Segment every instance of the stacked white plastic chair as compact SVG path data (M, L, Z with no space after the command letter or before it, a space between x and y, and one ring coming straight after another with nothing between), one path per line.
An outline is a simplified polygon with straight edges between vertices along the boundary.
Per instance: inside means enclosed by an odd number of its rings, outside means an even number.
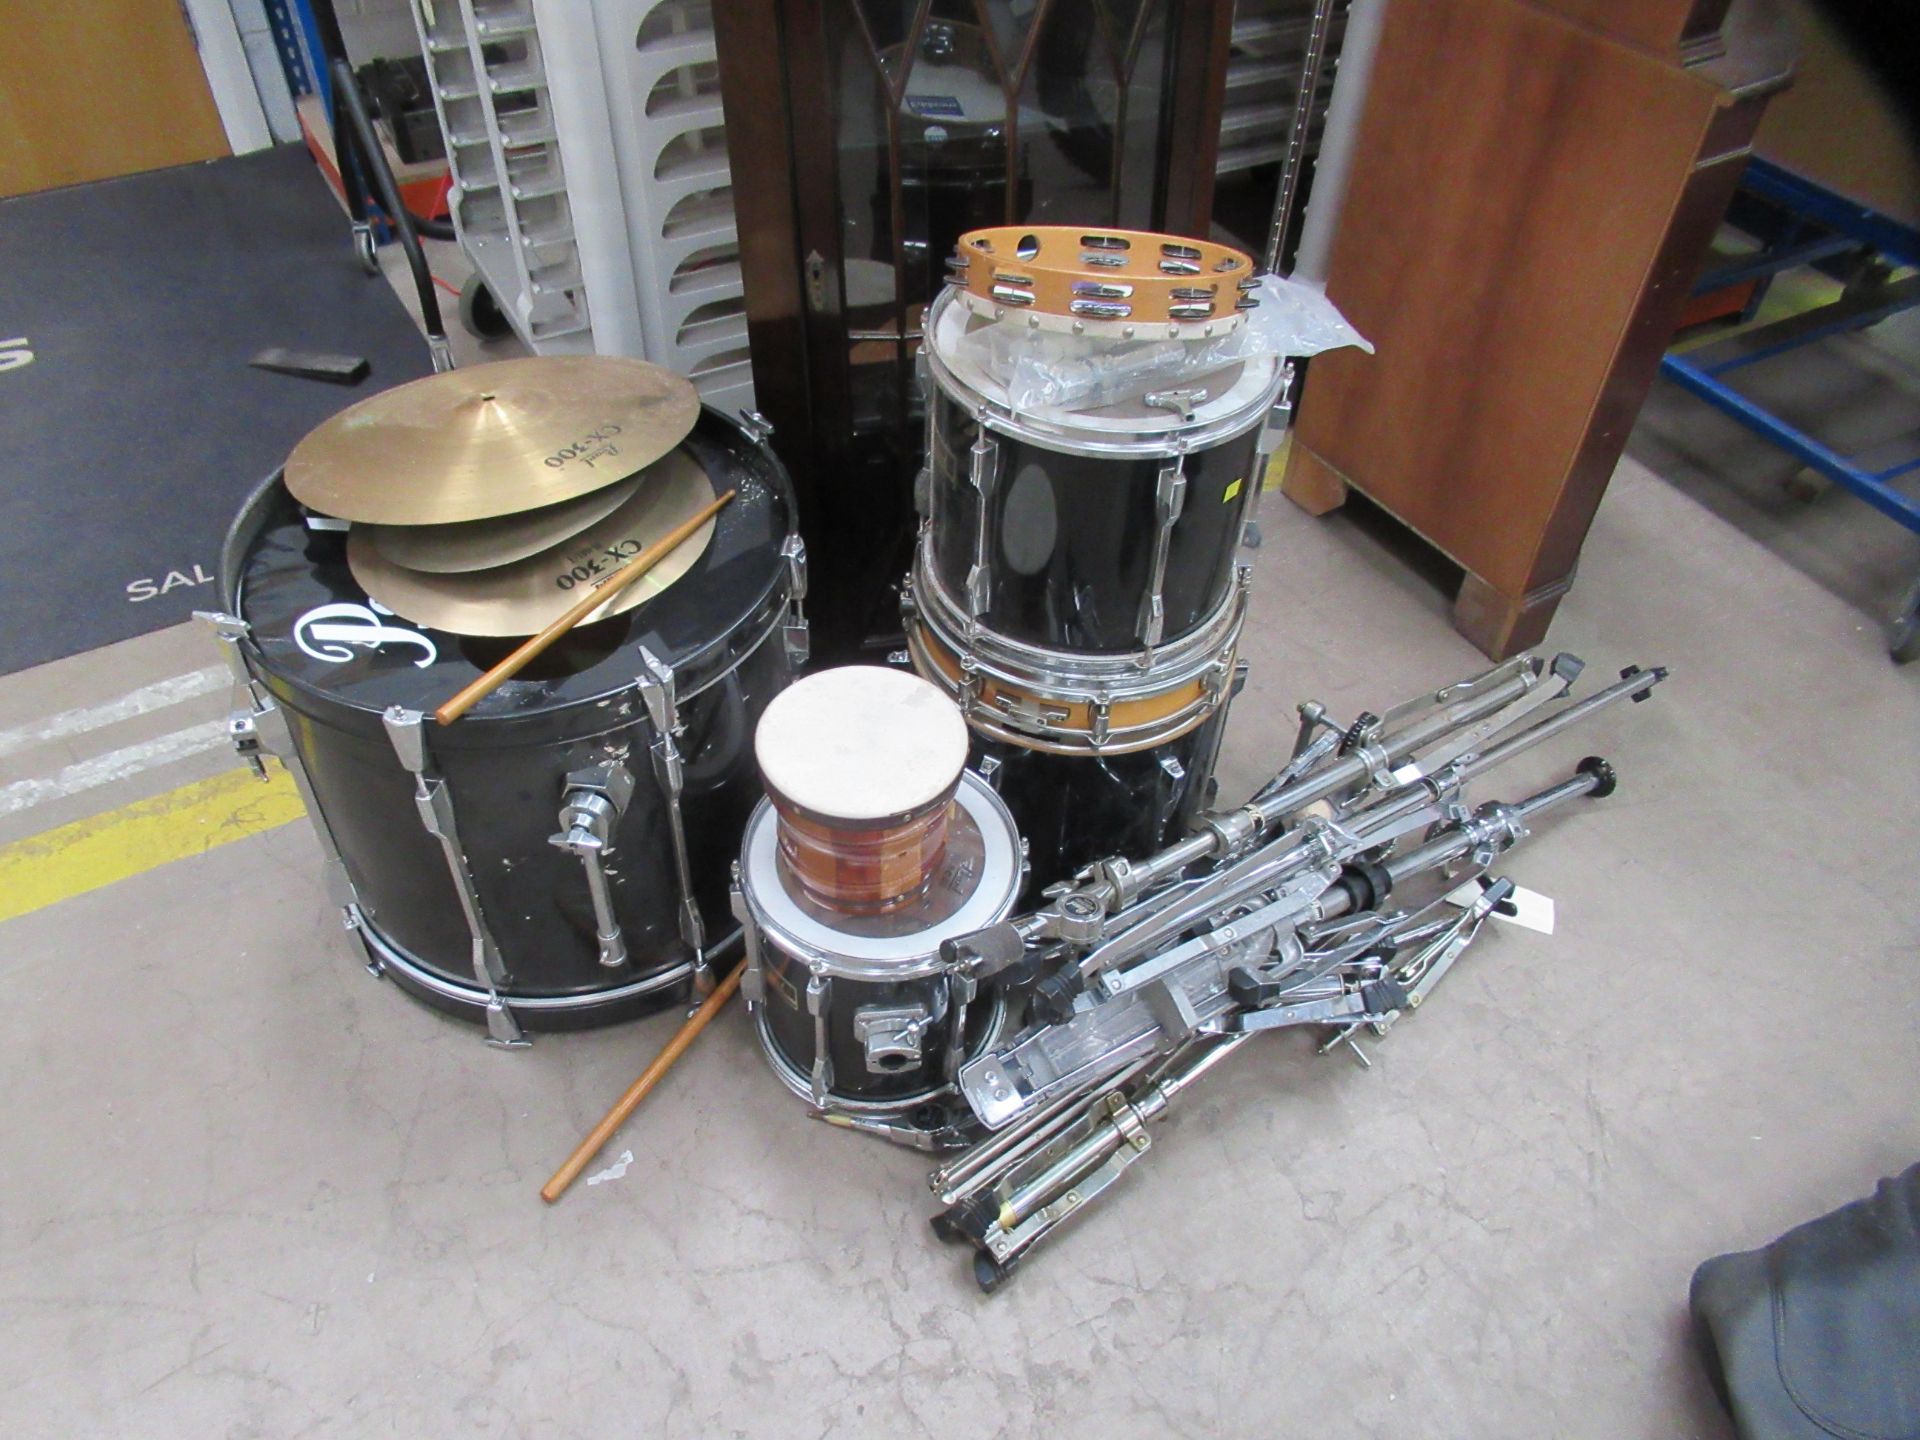
M455 182L452 210L456 233L509 325L537 353L604 353L643 357L692 377L705 400L730 413L753 405L738 249L709 4L693 0L413 0Z

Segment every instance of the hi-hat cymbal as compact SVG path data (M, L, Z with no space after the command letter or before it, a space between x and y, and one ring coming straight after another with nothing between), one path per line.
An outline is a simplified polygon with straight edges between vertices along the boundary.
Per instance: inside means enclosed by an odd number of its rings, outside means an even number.
M508 637L534 634L578 602L586 588L609 577L651 544L713 500L715 491L704 470L681 450L652 468L635 493L620 508L557 546L513 563L468 573L434 574L403 568L381 553L368 526L354 526L348 537L347 555L352 574L372 599L415 624L464 636ZM711 541L715 522L709 521L641 578L624 588L582 621L583 625L628 611L661 592L694 567Z
M695 463L678 449L637 474L580 497L531 511L448 525L357 525L354 531L364 534L384 558L405 569L436 574L466 573L508 564L550 549L616 511L665 466Z
M316 511L358 522L393 525L456 524L544 507L598 490L654 462L684 440L698 418L699 398L690 382L656 365L628 358L590 355L534 357L490 363L429 376L372 396L323 422L297 445L284 468L285 484L295 497Z

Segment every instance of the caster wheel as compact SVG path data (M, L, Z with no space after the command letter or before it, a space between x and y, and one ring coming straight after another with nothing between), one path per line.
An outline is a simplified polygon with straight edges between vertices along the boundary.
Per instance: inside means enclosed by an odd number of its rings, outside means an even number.
M1889 649L1893 660L1901 664L1911 663L1920 657L1920 580L1916 580L1903 599L1888 628Z
M511 333L510 323L479 274L469 275L462 287L459 300L459 315L464 328L475 337L484 340L499 339Z
M1832 489L1832 482L1818 472L1809 468L1800 470L1781 483L1787 497L1801 504L1810 505L1818 501Z

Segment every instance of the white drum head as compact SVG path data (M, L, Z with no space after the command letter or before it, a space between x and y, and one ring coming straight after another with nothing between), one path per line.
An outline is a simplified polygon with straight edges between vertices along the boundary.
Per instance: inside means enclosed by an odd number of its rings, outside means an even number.
M756 758L767 786L785 801L831 821L883 821L923 808L954 786L966 761L970 737L958 707L935 686L911 672L875 666L848 666L819 672L795 682L772 700L760 720L755 737Z

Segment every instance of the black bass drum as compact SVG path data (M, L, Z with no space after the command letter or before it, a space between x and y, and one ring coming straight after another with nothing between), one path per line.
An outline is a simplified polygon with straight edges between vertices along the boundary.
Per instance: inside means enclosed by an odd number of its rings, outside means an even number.
M962 338L983 323L949 290L934 304L928 327L928 468L924 483L923 584L938 586L948 604L983 629L1024 646L1082 652L1139 652L1147 665L1154 650L1217 623L1233 597L1235 552L1261 480L1263 434L1282 382L1278 359L1266 355L1234 363L1207 380L1207 386L1091 410L1014 413L1005 388L988 374Z
M274 749L289 765L322 840L331 889L376 969L437 1008L486 1022L494 1041L520 1044L525 1029L569 1029L610 1022L666 1005L706 978L713 939L728 930L728 874L740 833L760 794L752 741L759 714L805 658L804 565L788 478L762 437L708 410L682 444L716 488L737 490L694 568L639 608L575 631L450 727L434 724L430 712L503 657L515 642L477 640L410 625L370 602L348 571L343 534L311 527L276 475L252 496L228 536L222 567L228 614L210 618L230 648L250 701L233 717L237 744Z

